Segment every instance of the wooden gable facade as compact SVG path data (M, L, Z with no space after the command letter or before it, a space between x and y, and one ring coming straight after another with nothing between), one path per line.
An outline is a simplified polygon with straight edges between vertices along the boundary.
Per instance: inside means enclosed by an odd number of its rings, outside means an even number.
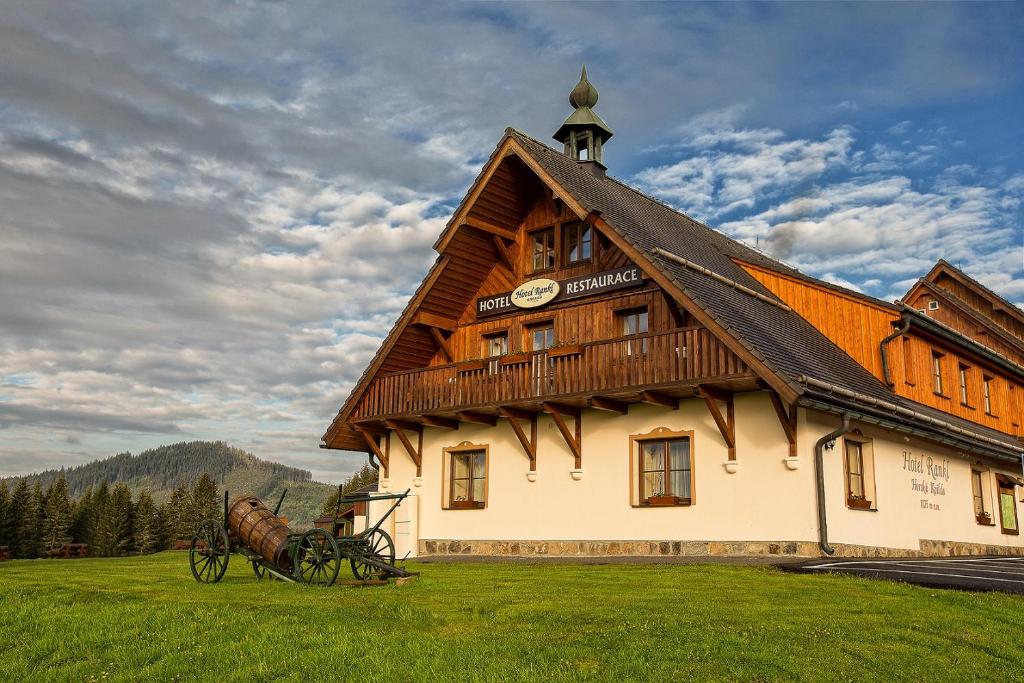
M323 447L367 451L386 462L391 441L380 437L394 431L411 455L416 451L416 434L424 426L457 428L461 420L494 424L497 419L526 419L541 412L573 418L585 407L624 412L629 403L644 402L673 407L683 397L704 396L728 432L727 408L730 392L763 388L765 384L738 343L701 324L702 315L657 282L665 277L625 253L622 239L597 217L587 215L569 194L539 173L527 154L506 134L435 246L440 255L323 439ZM593 294L556 300L539 309L514 308L494 315L478 316L476 301L510 292L523 283L540 277L560 282L621 271L635 266L640 275L626 287L595 290ZM552 254L535 259L537 233L549 235ZM506 341L492 342L498 334Z

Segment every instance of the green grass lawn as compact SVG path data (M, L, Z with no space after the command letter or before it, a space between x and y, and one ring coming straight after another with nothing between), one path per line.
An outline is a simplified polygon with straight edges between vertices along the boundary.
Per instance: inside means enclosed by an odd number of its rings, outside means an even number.
M551 679L912 680L1020 679L1024 674L1024 597L944 591L848 577L790 575L768 567L705 565L558 565L436 564L415 566L423 575L406 586L316 589L276 582L258 582L238 555L220 585L199 585L190 577L186 554L170 552L143 558L0 562L0 680L317 680L534 680Z

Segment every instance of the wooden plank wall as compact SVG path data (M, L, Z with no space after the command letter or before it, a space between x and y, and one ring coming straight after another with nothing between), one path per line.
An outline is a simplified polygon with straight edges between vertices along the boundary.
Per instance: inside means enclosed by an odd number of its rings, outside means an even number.
M991 319L1015 336L1024 340L1024 325L1015 317L1001 311L996 311L988 297L983 295L961 282L946 274L940 274L934 284L944 289L983 315Z
M982 368L979 363L952 348L914 336L905 336L895 340L888 346L895 391L900 395L923 404L1006 433L1020 435L1023 419L1021 400L1024 395L1024 386L1003 373L991 368ZM943 396L935 394L932 370L932 350L945 354L941 360L943 372ZM993 415L986 415L983 406L983 375L991 376ZM961 404L959 377L959 364L968 366L968 405Z
M880 340L892 332L891 323L900 317L896 310L873 304L857 297L814 285L801 280L747 264L741 264L750 274L812 324L859 363L880 379L884 379L879 347Z
M1008 374L989 368L983 371L977 362L969 359L952 347L942 346L922 338L907 336L893 341L888 347L893 389L897 394L920 403L1009 434L1021 434L1021 399L1024 395L1024 386L1018 385ZM880 348L881 340L893 331L892 323L900 317L896 310L850 295L747 264L741 264L746 270L863 366L884 382ZM944 396L933 392L932 349L943 352L943 374ZM983 373L992 376L994 415L986 415L983 409L982 386ZM959 366L962 362L968 366L968 405L961 405L959 390Z
M991 333L983 326L966 314L943 301L939 302L939 308L935 310L928 310L928 302L937 300L935 296L930 294L926 291L922 291L912 298L906 300L907 305L919 310L924 310L927 316L955 330L966 337L970 338L1019 364L1024 365L1024 344L1008 342L996 334Z

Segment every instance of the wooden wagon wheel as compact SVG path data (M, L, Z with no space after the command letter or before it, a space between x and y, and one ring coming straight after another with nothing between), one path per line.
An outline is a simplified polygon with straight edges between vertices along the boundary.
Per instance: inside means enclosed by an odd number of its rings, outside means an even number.
M267 572L263 565L257 560L254 560L251 562L253 571L257 579L260 580L264 579L267 575Z
M220 523L214 520L206 520L200 526L192 541L189 554L190 568L195 579L202 583L215 583L221 580L228 566L230 547L227 532Z
M389 534L381 529L374 529L367 538L366 556L393 566L396 558L395 545ZM353 557L350 561L353 574L357 579L365 581L375 574L383 573L380 568L360 561L358 558Z
M337 578L341 564L341 556L337 543L334 538L320 528L314 528L302 535L296 547L294 560L295 570L295 578L303 583L320 586L331 586Z

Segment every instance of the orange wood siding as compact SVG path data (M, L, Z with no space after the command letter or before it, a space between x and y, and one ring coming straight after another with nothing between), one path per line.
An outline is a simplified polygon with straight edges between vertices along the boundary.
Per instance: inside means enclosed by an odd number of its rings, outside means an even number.
M923 310L927 316L955 330L961 334L993 350L1018 364L1024 365L1024 353L1020 344L1013 344L1002 338L997 334L992 333L976 320L940 300L938 309L928 310L928 302L938 300L924 290L905 300L906 304L918 310Z
M747 264L739 264L750 274L812 324L859 363L880 379L884 381L879 345L882 339L893 331L891 324L900 317L895 310L871 303L865 300Z
M894 340L887 346L894 391L900 396L1006 433L1021 435L1023 385L1017 384L1007 373L980 364L962 351L915 336L906 336ZM863 366L884 382L880 348L881 340L893 331L892 323L900 317L897 311L857 297L747 264L741 264L744 269L822 332ZM943 396L933 392L932 350L943 353ZM983 375L991 376L993 415L987 415L983 408ZM960 402L959 364L968 365L968 403L964 405Z
M946 290L975 310L992 320L1018 338L1024 339L1024 323L1020 321L1021 314L1013 315L1002 310L997 310L988 296L984 295L966 284L945 273L939 273L934 281L936 285Z
M1020 399L1024 392L1024 386L1002 372L983 366L975 360L949 346L942 346L917 336L905 336L893 341L889 346L894 390L900 395L923 404L1006 433L1021 435L1022 407ZM936 395L932 370L932 351L942 352L943 395ZM983 379L986 375L992 377L991 390L992 415L985 414L983 396ZM968 405L961 404L959 373L960 365L967 366ZM909 359L911 372L907 372Z

